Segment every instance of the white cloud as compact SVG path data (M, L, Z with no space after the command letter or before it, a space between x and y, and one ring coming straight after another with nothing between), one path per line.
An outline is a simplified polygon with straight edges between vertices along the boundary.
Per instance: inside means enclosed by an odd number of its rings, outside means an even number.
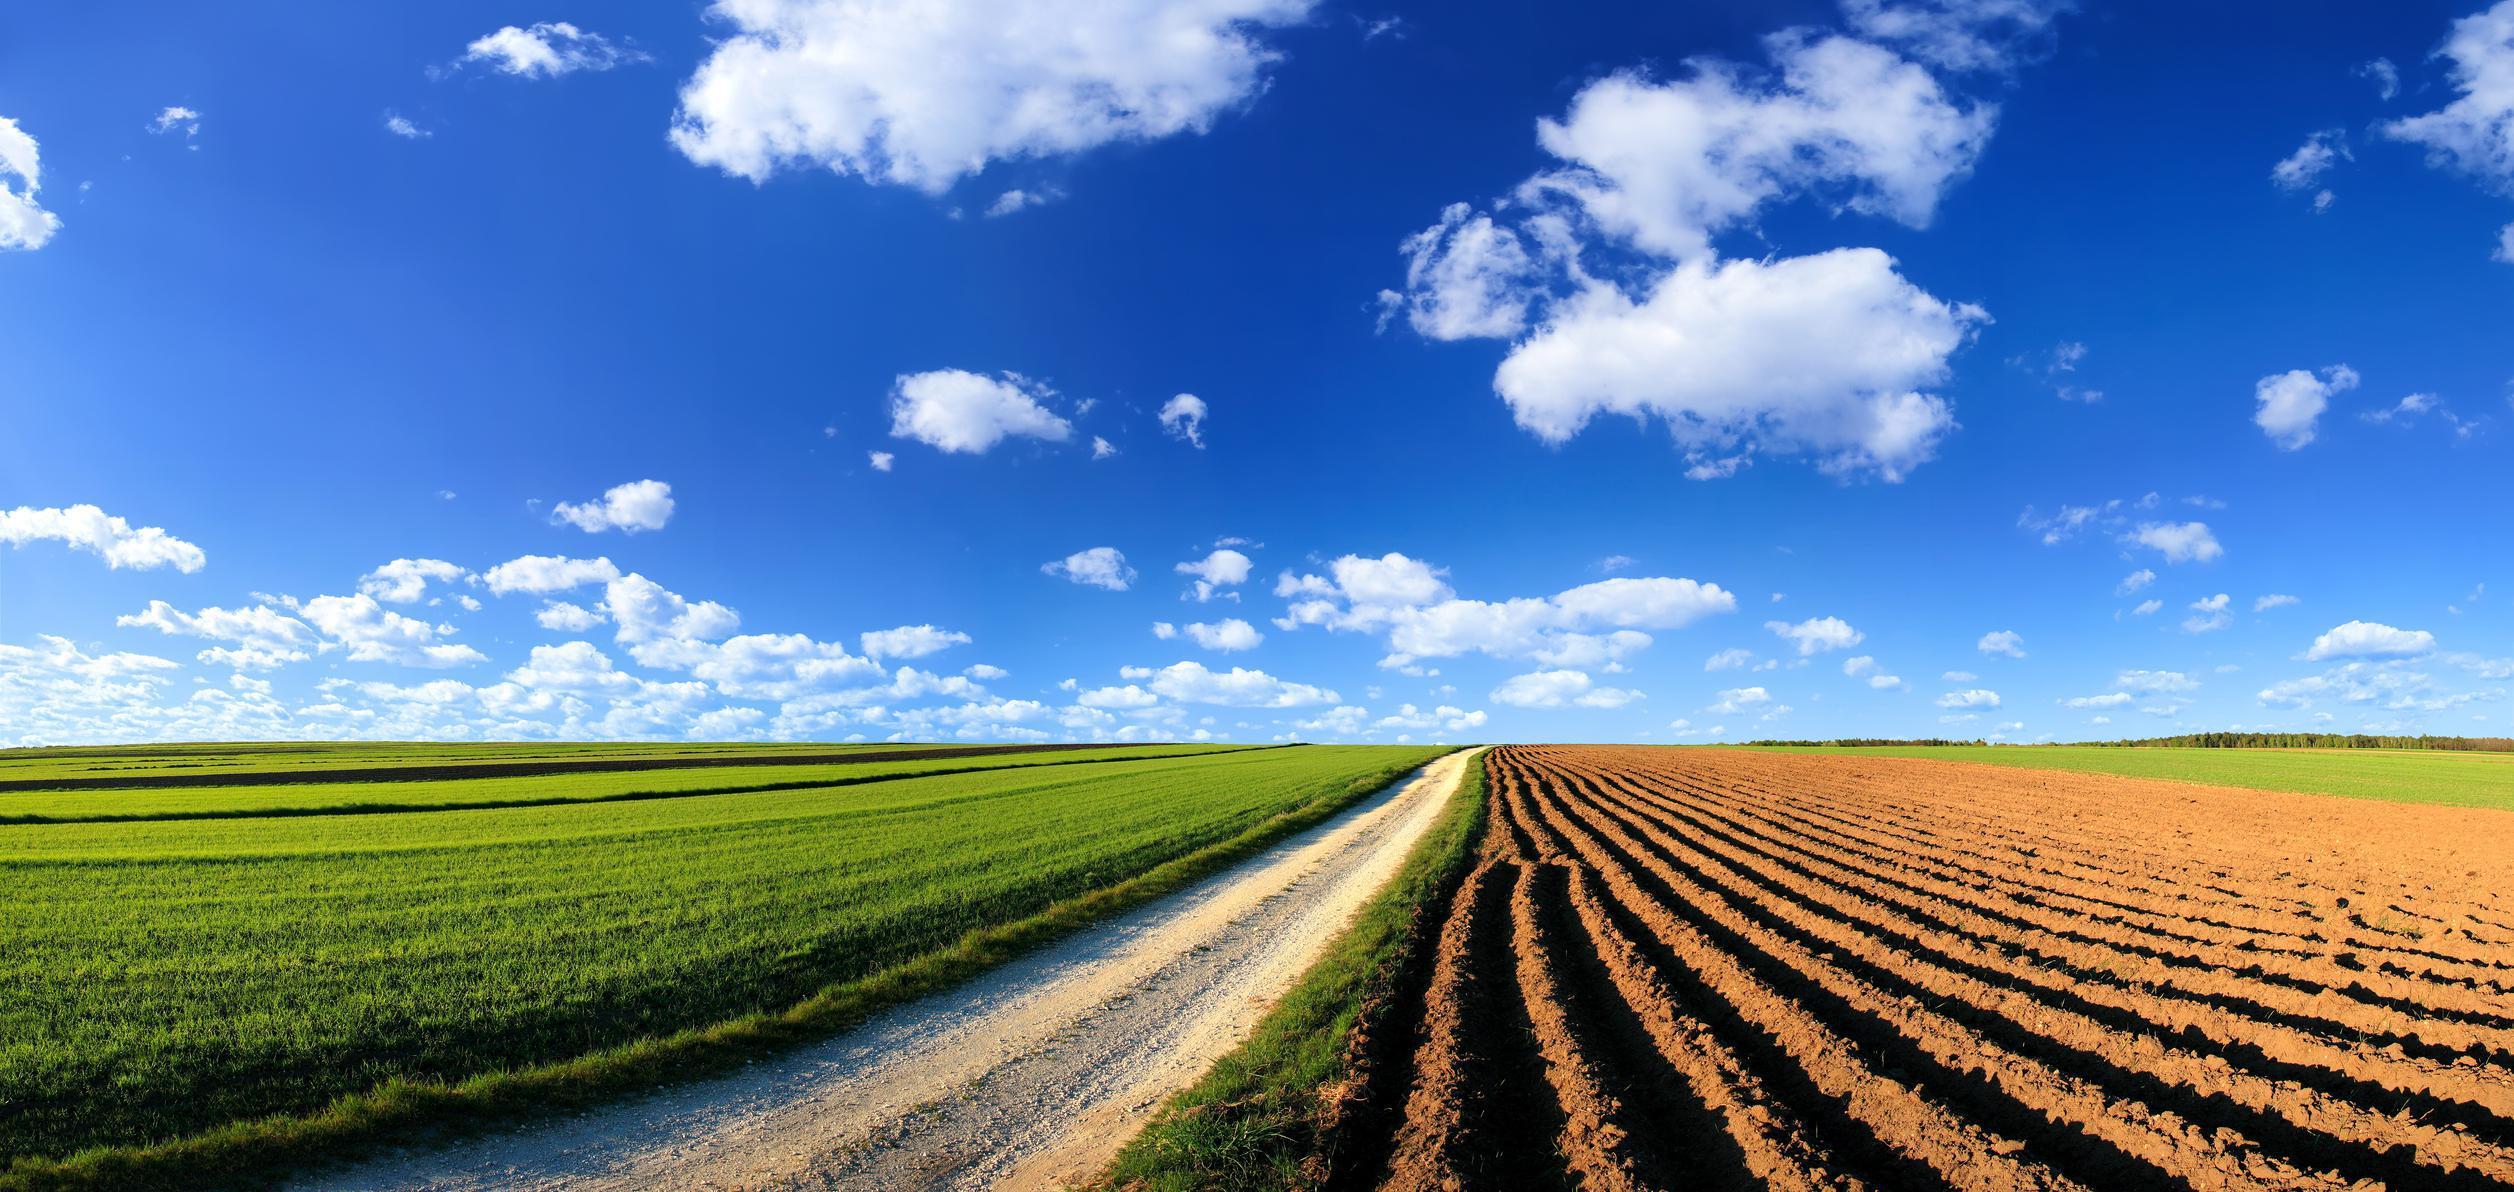
M2186 633L2199 634L2225 629L2233 622L2230 607L2231 598L2229 594L2222 593L2193 602L2189 607L2195 615L2185 619L2181 626Z
M445 628L384 609L375 598L362 592L352 596L320 596L305 602L299 611L306 621L347 650L351 661L384 662L416 667L450 667L486 661L485 655L468 646L436 641Z
M527 27L505 26L468 44L461 63L484 65L506 74L529 78L553 78L581 71L601 71L646 60L646 55L625 44L582 30L567 22L540 22Z
M2380 124L2376 129L2385 136L2426 147L2431 164L2456 167L2500 190L2514 189L2514 0L2501 0L2495 6L2456 21L2438 55L2452 61L2451 77L2460 94L2453 102L2433 112Z
M971 679L984 682L999 680L1009 676L1010 672L1004 668L988 664L978 663L964 669L963 674Z
M2014 631L2002 630L1985 634L1977 642L1977 650L1981 653L2022 659L2027 656L2022 646L2022 636Z
M1158 420L1164 431L1201 449L1205 446L1201 431L1204 420L1208 413L1208 405L1204 400L1192 394L1179 393L1164 404L1158 412Z
M2105 709L2122 707L2134 702L2136 697L2127 692L2113 692L2100 695L2068 698L2061 701L2062 705L2074 709Z
M1378 559L1345 555L1329 565L1333 578L1283 573L1275 594L1296 599L1278 627L1320 624L1334 630L1386 631L1391 652L1408 664L1416 657L1449 657L1472 652L1507 658L1525 658L1556 667L1606 664L1651 644L1642 628L1677 628L1710 613L1734 610L1735 597L1717 586L1680 578L1611 578L1543 597L1491 602L1455 598L1440 569L1393 552Z
M1722 690L1718 692L1716 702L1706 707L1705 711L1721 714L1742 714L1758 706L1770 704L1771 696L1767 689L1760 685Z
M1204 559L1175 564L1175 573L1196 577L1191 593L1198 602L1209 601L1226 587L1231 587L1246 582L1254 565L1247 555L1229 548L1221 548L1210 552Z
M468 573L458 565L443 560L399 558L391 561L360 577L359 590L384 602L406 604L416 602L422 597L428 582L450 582L461 579Z
M1248 621L1232 618L1213 624L1195 623L1184 626L1184 633L1200 647L1219 652L1232 652L1253 649L1262 642L1263 636Z
M1306 684L1287 682L1261 671L1234 667L1228 672L1214 672L1197 662L1183 661L1153 672L1147 685L1156 694L1181 702L1257 708L1284 708L1338 703L1336 692Z
M560 502L553 509L552 522L569 524L590 533L614 529L629 533L663 529L676 508L669 485L661 481L646 479L616 486L607 490L599 500L581 503Z
M2119 596L2127 596L2148 586L2156 580L2157 574L2151 569L2142 568L2125 577L2116 587L2115 594Z
M1537 269L1518 235L1462 202L1445 208L1437 224L1407 238L1400 247L1407 260L1405 291L1382 291L1383 318L1402 311L1411 329L1428 338L1449 341L1471 338L1510 338L1523 330L1536 293Z
M614 692L639 685L636 678L617 669L610 658L589 642L573 641L556 645L540 645L532 648L527 663L508 673L505 681L534 690L579 693Z
M182 105L172 105L162 109L149 126L151 134L162 135L180 131L188 140L196 136L200 128L201 115L198 111Z
M601 614L573 603L552 601L536 612L536 622L543 627L562 632L583 632L605 620Z
M2514 222L2510 222L2500 231L2498 243L2492 255L2492 259L2501 263L2514 264Z
M2438 400L2435 395L2427 393L2413 393L2404 396L2392 406L2366 411L2360 414L2360 420L2374 424L2387 424L2396 421L2409 422L2438 407Z
M2163 605L2161 600L2152 598L2143 601L2131 610L2131 615L2141 617L2152 615L2162 609Z
M2125 537L2125 541L2159 551L2169 563L2211 561L2224 555L2223 548L2205 523L2195 521L2182 523L2143 523Z
M895 463L895 453L880 451L868 451L868 463L874 470L886 473L892 471Z
M283 651L314 643L315 634L304 622L268 606L258 605L235 609L205 608L196 613L185 613L163 600L152 600L143 612L118 616L115 625L127 628L152 628L171 636L190 636L230 642L267 651Z
M398 112L388 109L383 114L382 121L384 128L392 135L406 139L427 139L434 135L432 131L423 128Z
M2073 0L1843 0L1844 15L1851 28L1865 38L1895 47L1917 59L1947 71L2006 73L2046 47L2054 19L2075 7Z
M1565 166L1529 180L1522 195L1564 195L1610 234L1681 262L1708 257L1714 233L1747 221L1764 203L1799 194L1820 194L1838 206L1926 228L1945 189L1971 169L1995 122L1995 108L1959 108L1925 70L1877 46L1842 37L1813 38L1795 30L1766 39L1780 78L1755 79L1728 62L1706 58L1689 61L1692 77L1660 83L1627 71L1591 83L1575 97L1565 119L1540 121L1538 139Z
M1977 680L1978 676L1972 672L1957 670L1949 670L1942 673L1942 680L1949 683L1969 683Z
M2266 594L2255 599L2252 608L2257 613L2280 607L2299 604L2301 598L2286 594Z
M617 567L606 557L585 559L556 556L527 555L492 567L481 576L493 594L504 595L515 593L541 594L572 589L589 584L607 583L620 577Z
M2388 101L2398 96L2400 82L2399 73L2395 64L2385 57L2378 57L2357 66L2353 73L2369 80L2374 84L2379 100Z
M1948 357L1988 318L1977 306L1948 304L1909 284L1879 250L1858 247L1775 261L1693 262L1667 273L1639 304L1611 285L1592 284L1554 309L1545 325L1511 351L1494 380L1519 425L1549 442L1564 443L1600 413L1663 419L1702 479L1732 473L1752 452L1815 454L1827 472L1897 480L1928 459L1955 422L1948 403L1921 390L1946 377Z
M2263 377L2256 385L2257 410L2253 420L2281 450L2294 451L2314 441L2317 422L2333 395L2356 388L2361 378L2345 363L2324 369L2319 377L2304 369Z
M1810 618L1797 624L1780 621L1767 621L1765 628L1793 644L1801 657L1857 645L1864 639L1864 635L1838 617Z
M1731 669L1741 669L1751 664L1756 657L1752 652L1741 648L1728 648L1720 651L1707 658L1703 668L1705 672L1714 672Z
M1259 31L1305 20L1311 0L1030 0L718 0L708 14L731 29L681 91L670 139L690 160L760 182L781 168L817 167L937 194L993 162L1070 154L1113 142L1143 141L1206 130L1217 117L1259 95L1276 52L1256 38Z
M2297 191L2315 188L2323 174L2340 161L2352 159L2345 132L2339 129L2326 129L2311 134L2295 152L2275 165L2271 173L2273 183L2281 189Z
M1063 578L1074 583L1117 591L1127 590L1138 576L1136 570L1128 565L1122 553L1117 548L1102 546L1079 551L1065 558L1042 565L1042 573Z
M996 379L954 368L898 376L891 400L892 436L922 442L946 452L981 454L1008 437L1029 437L1057 443L1070 439L1072 425L1040 403L1054 391L1019 374L1007 372Z
M1459 734L1482 727L1489 717L1483 710L1470 711L1449 705L1441 705L1427 711L1409 703L1401 706L1397 712L1379 720L1374 727L1379 728Z
M967 644L973 639L966 633L941 629L929 623L864 633L860 635L861 648L867 656L875 658L908 659L922 658L960 644Z
M1026 208L1044 205L1062 196L1051 190L1029 190L1014 188L1002 193L984 209L983 215L988 218L998 218L1015 213Z
M152 569L168 565L188 575L205 565L206 555L198 546L173 537L160 527L132 527L124 518L107 514L96 505L83 504L62 508L35 508L23 506L0 513L0 541L17 548L38 540L60 541L70 548L93 553L106 561L110 569ZM6 209L0 209L0 236L6 236ZM6 129L0 127L0 154L6 154Z
M616 626L615 640L631 646L631 654L647 665L674 666L682 664L693 644L723 637L739 627L739 616L733 609L712 601L690 601L637 573L609 580L602 606Z
M2307 662L2341 658L2407 657L2431 653L2435 647L2435 637L2428 631L2399 629L2388 625L2358 620L2352 620L2318 636L2303 656Z
M1080 692L1075 701L1082 706L1090 708L1125 710L1154 707L1160 703L1159 696L1133 684L1121 687L1111 686Z
M2124 670L2116 676L2115 686L2120 690L2148 695L2180 693L2196 690L2199 684L2183 672L2148 670Z
M11 118L0 117L0 250L41 248L61 226L58 216L39 205L37 197L41 187L39 143Z
M1104 437L1094 436L1091 443L1091 458L1095 461L1111 458L1119 454L1119 450Z
M1521 708L1557 708L1569 706L1615 709L1644 697L1640 692L1594 685L1589 675L1577 670L1557 669L1527 673L1509 678L1491 692L1489 697L1495 702Z
M1969 689L1942 694L1935 702L1938 707L1950 709L1993 708L2001 706L2001 698L1997 692L1983 689Z

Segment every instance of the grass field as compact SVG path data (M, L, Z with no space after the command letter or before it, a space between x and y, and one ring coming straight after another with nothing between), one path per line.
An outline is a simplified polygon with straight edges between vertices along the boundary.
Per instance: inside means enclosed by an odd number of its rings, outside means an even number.
M1303 747L899 777L859 785L499 808L0 826L0 1140L0 1160L160 1142L272 1114L302 1114L397 1081L444 1082L565 1061L787 1008L851 982L861 984L1165 865L1347 802L1442 752L1402 747ZM259 798L308 787L257 787L236 797ZM81 792L105 800L143 792Z
M1816 747L1756 747L1765 752L1913 757L2183 781L2277 791L2325 794L2399 802L2514 810L2514 755L2430 750L2363 750L2120 748L2075 746L1922 746Z

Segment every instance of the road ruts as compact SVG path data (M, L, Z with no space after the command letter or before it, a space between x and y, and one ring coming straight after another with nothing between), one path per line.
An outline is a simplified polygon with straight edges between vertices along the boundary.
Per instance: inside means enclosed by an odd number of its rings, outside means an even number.
M1718 750L1520 746L1486 755L1492 827L1466 880L1422 921L1435 936L1429 973L1395 1011L1359 1096L1402 1112L1363 1116L1337 1147L1327 1183L1339 1188L2514 1188L2514 815L1941 763Z

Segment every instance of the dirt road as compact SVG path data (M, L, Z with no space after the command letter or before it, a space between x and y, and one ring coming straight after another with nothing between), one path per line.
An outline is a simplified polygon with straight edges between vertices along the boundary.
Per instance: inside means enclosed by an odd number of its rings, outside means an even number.
M872 1188L1051 1187L1095 1173L1165 1096L1192 1081L1232 1046L1392 873L1441 810L1471 754L1447 756L1350 810L1180 894L1088 930L955 990L896 1009L847 1034L721 1079L683 1086L602 1111L432 1150L399 1153L299 1182L303 1188Z

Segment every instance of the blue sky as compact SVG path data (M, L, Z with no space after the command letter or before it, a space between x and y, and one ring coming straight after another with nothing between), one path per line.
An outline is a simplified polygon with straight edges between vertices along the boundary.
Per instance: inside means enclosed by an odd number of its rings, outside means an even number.
M259 736L1726 740L1849 735L2087 739L2236 727L2506 734L2514 709L2514 521L2514 4L2064 5L2037 0L1591 6L748 0L705 6L16 6L0 24L0 720L0 744Z

